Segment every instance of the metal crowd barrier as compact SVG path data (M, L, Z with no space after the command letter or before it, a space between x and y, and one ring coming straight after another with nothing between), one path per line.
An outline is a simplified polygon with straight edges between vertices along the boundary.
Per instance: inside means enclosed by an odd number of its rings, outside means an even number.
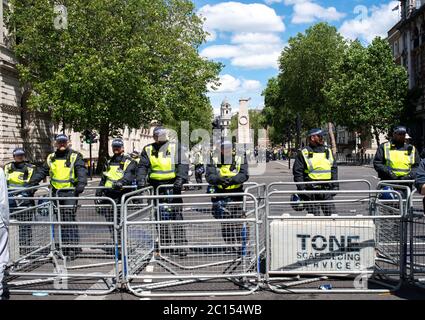
M233 199L228 203L218 194L206 194L207 183L186 185L182 195L166 194L172 185L162 186L155 191L151 186L140 190L129 190L119 199L104 197L79 197L53 196L45 185L37 187L9 191L10 200L16 204L11 208L10 245L11 256L6 280L12 293L92 294L103 295L122 288L138 296L205 296L248 295L263 287L277 293L303 292L312 293L366 292L370 293L396 291L406 279L418 287L425 287L425 219L421 198L415 190L410 190L413 181L407 181L408 185L401 185L399 181L381 181L376 189L390 187L394 190L373 190L368 180L341 180L309 183L278 182L269 184L245 183L243 193L225 194ZM319 185L336 183L340 190L327 190ZM302 199L295 202L290 198L295 192ZM308 190L298 191L299 184L307 185ZM100 187L86 187L90 191Z
M260 274L258 268L261 249L259 235L260 223L258 202L255 196L247 192L226 194L226 197L236 197L228 204L217 194L194 194L172 195L138 196L128 198L124 205L123 233L124 245L124 280L129 291L138 296L202 296L249 295L259 288ZM143 202L138 211L128 212L128 209L134 202Z
M293 191L296 193L298 187L302 187L304 189L313 191L313 190L328 186L331 184L337 184L339 190L371 190L372 188L371 184L368 180L362 179L354 179L350 180L323 181L295 182L276 182L268 184L266 192L269 193L275 191Z
M407 252L406 263L408 278L411 284L421 288L425 288L425 219L423 203L423 197L419 195L415 189L411 194L410 201L410 208L407 221L407 228L408 232L407 239Z
M295 292L308 293L363 293L396 291L401 285L404 272L403 258L404 254L403 237L403 204L401 196L397 191L390 191L399 202L381 200L379 196L382 191L365 190L336 191L297 191L303 200L299 202L290 201L293 191L274 191L267 194L267 261L265 282L272 291L280 293L291 293Z
M65 294L106 294L115 290L119 284L118 261L117 207L112 199L105 197L36 197L23 197L19 196L9 197L10 201L21 202L21 206L11 210L10 231L10 250L11 254L6 280L11 293L35 293L39 292ZM110 218L105 220L105 211Z

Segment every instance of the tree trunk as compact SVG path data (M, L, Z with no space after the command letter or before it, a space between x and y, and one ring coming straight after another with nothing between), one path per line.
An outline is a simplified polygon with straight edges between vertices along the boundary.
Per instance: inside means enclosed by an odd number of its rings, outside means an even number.
M332 151L335 156L337 153L337 149L335 137L333 129L333 124L330 122L328 122L328 129L329 135L331 146Z
M296 129L296 144L295 146L297 150L300 149L301 149L301 128L302 126L301 121L301 117L299 113L298 113L296 117L295 127Z
M98 160L98 164L96 169L96 173L99 174L101 173L103 168L106 161L109 156L108 150L109 136L109 124L105 124L101 126L99 134L99 147Z

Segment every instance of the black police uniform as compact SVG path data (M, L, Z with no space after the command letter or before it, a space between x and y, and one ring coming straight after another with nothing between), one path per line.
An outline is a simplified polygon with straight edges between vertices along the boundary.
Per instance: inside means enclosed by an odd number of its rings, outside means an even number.
M213 216L217 219L240 219L244 217L241 205L232 204L232 202L243 202L243 196L226 196L226 193L240 193L244 192L243 185L249 179L248 170L248 164L246 155L243 157L239 172L235 176L231 177L229 185L240 185L240 187L233 189L218 188L217 186L222 185L224 181L220 174L220 168L222 165L226 165L224 155L221 156L220 164L215 164L212 158L210 159L209 163L206 167L206 179L213 189L213 192L222 195L211 199L213 206ZM242 223L222 223L221 229L222 231L222 236L226 244L231 244L238 245L241 239ZM236 160L233 154L231 166L236 166ZM226 214L221 211L225 208L227 209Z
M35 205L35 201L31 200L23 200L18 205L17 200L9 199L9 205L12 216L19 221L33 221L33 212L27 212L15 215L13 215L13 209L17 207L31 207ZM21 180L27 180L28 178L30 167L35 173L36 167L30 163L26 161L22 162L13 162L6 164L5 169L7 168L13 172L21 172L23 176ZM20 248L31 245L32 241L32 230L31 225L23 224L19 226L19 240ZM33 196L33 192L21 192L19 193L13 193L11 196L15 198L19 195L23 197L29 197ZM26 249L21 251L23 255L31 250ZM23 187L27 187L26 183Z
M307 170L308 168L301 150L298 151L293 167L294 182L310 182L314 181L308 175ZM335 204L323 203L319 204L306 205L309 214L320 215L320 208L324 215L333 215L336 211ZM304 185L303 184L297 185L297 190L338 190L338 184L315 184L309 183ZM305 201L317 201L332 200L335 195L327 193L329 194L311 194L299 195ZM312 152L317 153L332 152L327 146L323 145L314 146L310 145L306 147ZM335 158L331 168L331 180L333 181L338 180L338 172Z
M189 161L188 160L183 146L179 142L177 145L176 152L174 160L176 177L168 180L156 180L148 178L151 169L151 165L148 154L146 150L148 146L152 146L153 150L153 156L158 155L159 150L167 150L170 143L170 141L165 142L153 143L144 147L137 168L137 177L136 177L139 188L144 187L147 183L153 187L156 195L157 193L157 188L162 185L174 184L182 186L184 184L188 182ZM176 245L187 245L186 232L184 226L181 224L173 224L172 228L174 236L174 241ZM170 245L172 241L169 226L165 224L160 225L161 244ZM180 205L171 210L169 218L171 220L183 220L182 209ZM160 188L159 195L173 194L176 195L181 194L181 188L172 188ZM160 203L171 203L180 204L184 202L181 198L174 198L172 199L159 199ZM184 254L183 250L176 250L177 253Z
M77 179L77 184L74 186L78 189L83 189L87 184L87 170L82 155L78 153L74 166L75 175ZM79 242L79 237L78 226L72 225L64 225L62 228L62 240L64 245L77 245ZM76 221L76 209L78 202L78 200L59 200L59 206L72 206L72 209L61 210L61 221L68 222ZM49 175L49 167L46 161L33 175L29 183L30 186L34 186L38 184ZM53 196L57 196L62 198L71 197L76 197L79 195L77 191L71 190L63 191L52 188L52 192ZM76 151L69 149L63 151L57 150L54 155L54 158L58 160L69 160L71 153ZM67 248L63 251L65 255L74 252L80 252L81 248Z
M411 168L411 172L407 175L403 177L398 177L393 174L386 164L385 153L384 148L384 144L380 144L374 158L373 163L374 167L378 174L378 177L382 180L414 180L416 176L416 172L420 162L420 156L416 150L415 154L415 161ZM394 148L395 150L412 152L414 147L410 144L404 143L398 143L394 141L391 141L391 148Z

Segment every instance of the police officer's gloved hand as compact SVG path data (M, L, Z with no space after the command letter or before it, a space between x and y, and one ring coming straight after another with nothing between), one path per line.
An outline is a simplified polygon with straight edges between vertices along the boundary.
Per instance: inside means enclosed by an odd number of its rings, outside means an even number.
M121 181L117 181L113 183L112 188L115 190L121 190L123 187L123 183Z
M223 184L221 185L225 188L229 187L231 184L231 178L227 178L229 177L225 178Z
M78 194L80 194L84 192L85 186L83 185L77 185L75 189L75 193Z
M103 190L101 189L97 189L95 195L95 196L100 197L104 196L103 195Z

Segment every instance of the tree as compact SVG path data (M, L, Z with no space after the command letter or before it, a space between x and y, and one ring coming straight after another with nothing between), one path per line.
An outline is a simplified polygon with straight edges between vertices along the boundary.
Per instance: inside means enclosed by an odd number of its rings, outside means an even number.
M280 144L284 142L290 142L295 134L295 129L296 114L285 105L285 101L283 94L280 90L279 81L276 77L269 79L266 89L265 89L262 94L264 96L265 106L262 112L263 127L269 127L269 138L273 144Z
M391 126L396 125L405 112L405 108L408 91L408 79L406 69L394 63L390 47L387 41L377 37L368 47L363 47L359 41L352 42L344 54L344 58L336 65L334 76L328 83L324 91L325 95L332 106L332 110L336 110L336 116L340 124L351 130L359 132L363 141L370 136L372 127L378 142L380 133L388 132Z
M17 57L21 82L27 93L29 107L38 110L51 112L54 121L62 121L75 130L96 129L100 135L99 160L106 158L108 147L108 137L117 135L124 127L138 128L154 119L178 129L180 119L190 121L192 126L209 128L212 109L206 95L208 83L215 83L222 65L200 58L198 48L205 40L206 35L202 28L202 20L194 13L194 5L188 0L162 0L158 1L138 0L62 0L67 10L67 26L60 22L54 7L54 1L44 0L11 0L12 9L7 16L8 26L17 40L13 47Z
M319 23L306 30L305 34L300 33L296 36L289 39L288 45L283 51L280 58L280 68L279 81L280 91L283 98L285 109L299 115L302 119L302 124L304 128L309 127L319 127L328 122L328 127L333 151L336 152L336 146L332 128L332 123L334 119L332 109L324 95L323 90L329 80L335 76L335 70L334 66L340 61L345 50L346 44L342 36L338 33L336 28L326 23Z

